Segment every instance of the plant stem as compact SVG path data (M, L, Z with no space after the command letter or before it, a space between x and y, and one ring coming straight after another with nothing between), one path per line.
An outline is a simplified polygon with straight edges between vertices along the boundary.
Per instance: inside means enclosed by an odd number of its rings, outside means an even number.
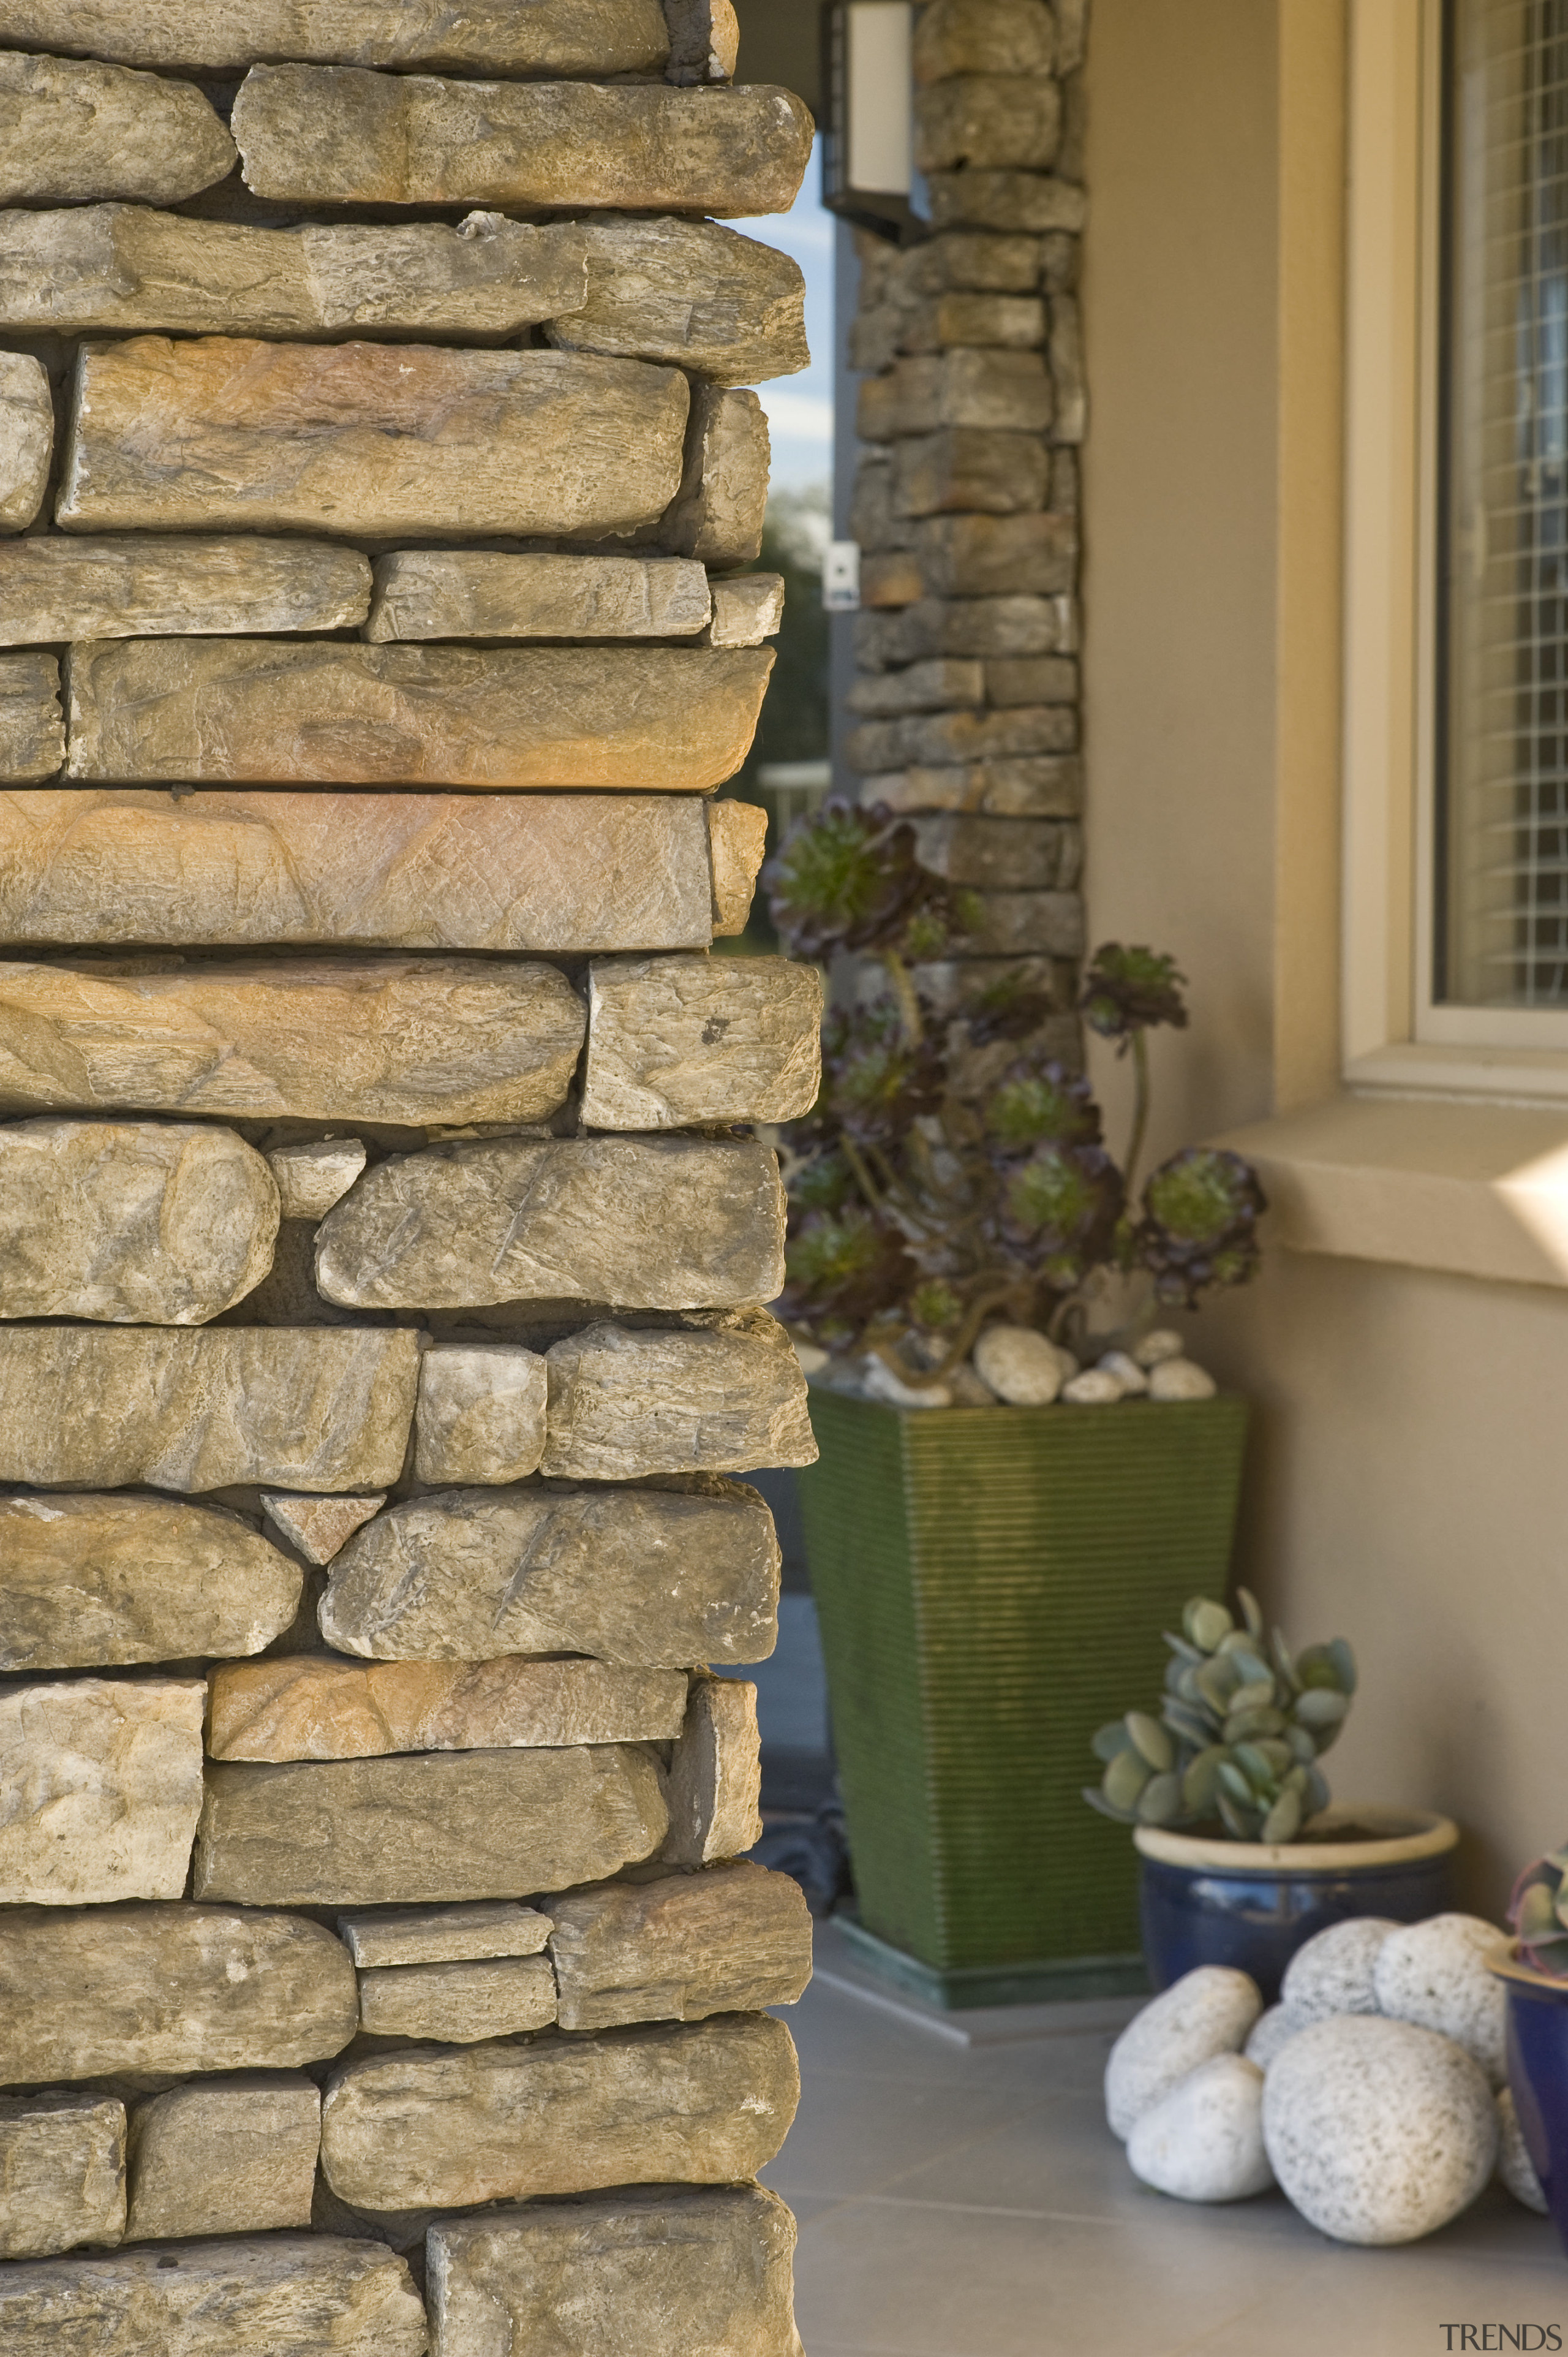
M1142 1153L1150 1106L1150 1084L1146 1034L1141 1028L1131 1033L1134 1074L1134 1105L1131 1133L1124 1164L1126 1189L1129 1200L1133 1198L1137 1166Z
M919 1045L924 1036L918 996L908 968L897 952L888 950L881 952L881 958L898 1003L904 1044L912 1048Z
M841 1135L839 1143L869 1208L880 1215L885 1210L884 1200L858 1148L846 1134Z

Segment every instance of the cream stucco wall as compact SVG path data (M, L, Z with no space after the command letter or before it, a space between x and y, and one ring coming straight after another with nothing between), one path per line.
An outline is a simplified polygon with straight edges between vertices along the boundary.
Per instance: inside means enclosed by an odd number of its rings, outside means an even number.
M1090 114L1085 308L1091 406L1086 460L1086 729L1090 782L1087 875L1091 937L1146 940L1177 951L1191 979L1194 1030L1158 1042L1158 1151L1326 1096L1338 1074L1339 533L1344 25L1340 0L1096 0L1088 68ZM1274 1248L1257 1287L1201 1314L1196 1346L1260 1407L1240 1568L1297 1636L1350 1635L1363 1659L1364 1695L1334 1765L1338 1794L1444 1807L1466 1825L1465 1887L1472 1903L1498 1908L1513 1865L1568 1831L1568 1451L1558 1434L1568 1349L1568 1292ZM1101 1072L1112 1104L1122 1076Z

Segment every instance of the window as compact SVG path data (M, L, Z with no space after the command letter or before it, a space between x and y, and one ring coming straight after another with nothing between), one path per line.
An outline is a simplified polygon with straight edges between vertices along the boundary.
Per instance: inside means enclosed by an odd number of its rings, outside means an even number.
M1447 13L1440 366L1437 651L1431 996L1434 1007L1568 1010L1568 0L1451 0Z

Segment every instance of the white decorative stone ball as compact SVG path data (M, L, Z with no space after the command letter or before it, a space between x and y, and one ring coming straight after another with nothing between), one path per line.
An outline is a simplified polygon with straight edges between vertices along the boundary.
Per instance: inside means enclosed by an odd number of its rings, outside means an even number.
M1096 1367L1083 1372L1064 1385L1061 1394L1062 1400L1069 1405L1087 1406L1116 1404L1123 1395L1122 1387L1115 1376L1102 1367Z
M1223 2053L1201 2064L1133 2123L1127 2143L1128 2163L1140 2180L1168 2195L1192 2201L1219 2202L1245 2199L1265 2191L1275 2182L1263 2145L1262 2124L1263 2071L1236 2053Z
M1468 2053L1438 2032L1376 2016L1347 2015L1314 2024L1289 2040L1266 2074L1262 2102L1263 2142L1276 2179L1294 2206L1315 2227L1336 2239L1362 2245L1413 2241L1442 2227L1476 2200L1494 2171L1499 2136L1498 2112L1484 2072Z
M1240 2050L1262 2007L1260 1994L1251 1976L1225 1966L1201 1966L1187 1974L1144 2007L1119 2037L1108 2060L1105 2076L1106 2117L1114 2135L1125 2141L1135 2121L1201 2064L1220 2054Z
M1522 2205L1542 2215L1548 2212L1549 2205L1522 2135L1511 2089L1506 2085L1496 2095L1499 2126L1499 2143L1497 2174L1506 2189Z
M1374 1966L1384 1942L1402 1927L1392 1920L1368 1916L1335 1923L1305 1943L1293 1957L1283 1978L1283 2002L1307 2020L1327 2018L1339 2014L1371 2014L1380 2010L1373 1983Z
M1165 1361L1182 1358L1185 1354L1185 1346L1182 1337L1172 1329L1153 1329L1134 1345L1132 1355L1142 1369L1150 1370Z
M883 1359L869 1353L859 1361L863 1392L871 1399L907 1409L934 1409L951 1405L951 1393L944 1383L921 1387L904 1383Z
M1033 1329L1003 1324L987 1328L974 1346L972 1356L974 1371L994 1396L1010 1405L1036 1406L1052 1404L1060 1393L1064 1378L1057 1349L1046 1336Z
M1506 1934L1482 1919L1450 1912L1398 1929L1386 1939L1374 1964L1374 1988L1379 2010L1393 2018L1438 2032L1458 2042L1480 2065L1495 2088L1506 2080L1506 2000L1504 1984L1487 1969L1484 1958L1498 1948Z
M1266 2072L1275 2057L1291 2039L1319 2017L1302 2012L1290 2005L1280 2003L1267 2008L1260 2018L1247 2040L1243 2051L1246 2059Z
M1184 1357L1161 1361L1151 1370L1148 1379L1148 1392L1152 1400L1162 1402L1205 1400L1214 1396L1218 1388L1214 1379L1197 1363Z
M1106 1353L1098 1362L1101 1370L1111 1374L1117 1380L1124 1395L1131 1396L1142 1395L1148 1390L1148 1380L1144 1372L1129 1354L1123 1351L1115 1351Z

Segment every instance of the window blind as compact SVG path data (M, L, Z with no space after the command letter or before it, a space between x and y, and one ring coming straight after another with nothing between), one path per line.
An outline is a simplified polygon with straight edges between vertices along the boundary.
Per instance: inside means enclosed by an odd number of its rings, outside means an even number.
M1568 1006L1568 0L1449 0L1447 37L1441 500L1442 548L1434 998L1471 1006Z

